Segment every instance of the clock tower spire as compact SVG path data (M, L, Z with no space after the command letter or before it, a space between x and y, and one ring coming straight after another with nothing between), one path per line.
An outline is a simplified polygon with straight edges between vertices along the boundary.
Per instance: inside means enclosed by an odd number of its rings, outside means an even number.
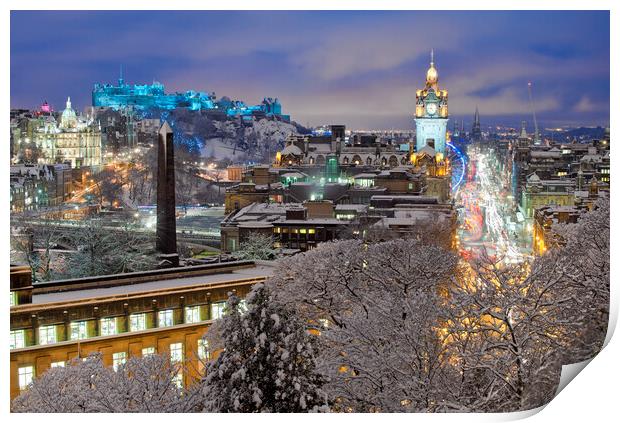
M416 133L416 151L420 151L423 147L428 146L432 147L436 152L445 154L446 144L446 138L448 115L448 91L440 89L438 85L438 72L435 66L434 49L431 50L430 66L426 73L425 89L416 90L416 104L415 111Z

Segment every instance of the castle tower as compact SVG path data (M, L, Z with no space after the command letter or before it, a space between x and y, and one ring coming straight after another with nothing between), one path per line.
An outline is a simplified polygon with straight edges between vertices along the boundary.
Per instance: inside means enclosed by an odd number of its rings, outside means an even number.
M160 259L170 262L162 267L178 267L179 263L179 257L177 253L176 225L175 206L175 177L173 132L167 122L164 122L159 131L158 138L158 162L157 185L157 212L156 249L160 254Z
M431 58L430 65L426 75L426 83L424 89L416 90L416 105L415 112L416 134L416 151L420 151L424 147L428 145L433 148L436 152L445 154L446 146L446 135L448 119L448 91L439 89L438 82L438 73L434 61L434 53L431 49Z

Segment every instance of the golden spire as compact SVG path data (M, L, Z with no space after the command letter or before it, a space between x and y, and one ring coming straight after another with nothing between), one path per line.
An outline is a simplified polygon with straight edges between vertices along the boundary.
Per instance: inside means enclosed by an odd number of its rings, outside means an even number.
M427 72L426 77L426 82L427 86L432 86L435 88L438 81L438 73L434 65L434 49L431 49L431 57L430 66Z

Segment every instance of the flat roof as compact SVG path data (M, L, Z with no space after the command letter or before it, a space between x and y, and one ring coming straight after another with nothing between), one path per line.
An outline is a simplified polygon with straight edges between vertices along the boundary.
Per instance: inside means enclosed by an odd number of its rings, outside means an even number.
M32 300L32 304L39 304L95 298L154 291L170 288L198 286L198 285L231 282L242 279L247 279L263 277L272 277L275 266L264 264L258 264L254 267L250 268L244 268L226 272L210 274L200 276L184 277L175 277L167 278L164 276L159 280L132 284L107 287L86 288L77 290L37 294L33 294Z
M335 206L335 210L338 211L343 211L354 210L360 212L361 212L365 211L368 207L368 205L364 204L339 204Z

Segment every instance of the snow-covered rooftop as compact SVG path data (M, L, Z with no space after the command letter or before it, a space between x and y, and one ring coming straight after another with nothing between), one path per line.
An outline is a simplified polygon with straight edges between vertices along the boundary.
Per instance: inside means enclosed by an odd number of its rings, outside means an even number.
M358 212L362 212L366 210L368 207L368 205L362 204L339 204L335 206L335 210L338 211L346 211L353 210Z
M354 175L354 179L374 179L377 175L374 173L362 173L355 176Z
M282 173L281 177L288 178L303 178L307 177L307 175L303 173L299 172L288 172L283 174Z
M282 224L283 223L296 225L338 225L346 223L341 220L333 218L309 218L304 220L298 219L292 219L282 220L278 223Z
M32 302L37 304L86 299L127 294L133 294L160 290L168 288L175 288L188 287L205 284L214 284L218 283L231 282L242 279L261 277L269 277L273 275L274 267L265 265L257 265L256 267L236 270L222 273L191 277L179 278L163 278L157 281L138 283L131 285L126 285L103 288L83 289L79 290L40 294L33 295Z

